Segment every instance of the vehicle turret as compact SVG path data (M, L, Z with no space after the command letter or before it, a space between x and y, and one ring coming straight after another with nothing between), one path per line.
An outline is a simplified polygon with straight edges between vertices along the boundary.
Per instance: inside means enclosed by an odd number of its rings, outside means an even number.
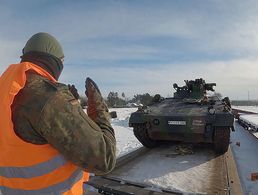
M176 91L174 94L174 98L179 99L189 98L194 99L201 99L205 97L206 95L206 91L214 91L213 87L216 86L216 83L205 83L205 79L204 81L201 77L200 79L190 80L191 81L185 80L185 86L181 87L180 87L175 83L174 82L173 86Z

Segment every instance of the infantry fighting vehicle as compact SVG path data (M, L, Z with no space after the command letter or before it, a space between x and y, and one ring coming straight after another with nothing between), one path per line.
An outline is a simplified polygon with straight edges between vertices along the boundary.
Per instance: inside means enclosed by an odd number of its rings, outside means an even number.
M129 126L133 128L134 134L137 138L145 147L152 148L158 145L162 141L180 141L194 143L209 143L213 144L215 152L221 154L226 152L228 148L230 136L230 132L233 127L234 118L231 112L231 105L228 97L221 100L215 96L208 96L206 91L214 91L213 87L216 86L216 83L206 83L201 77L200 79L190 80L191 81L185 80L185 86L180 87L176 84L172 85L176 91L173 98L163 98L158 94L154 96L153 101L150 105L144 107L140 107L137 111L131 114L129 121Z

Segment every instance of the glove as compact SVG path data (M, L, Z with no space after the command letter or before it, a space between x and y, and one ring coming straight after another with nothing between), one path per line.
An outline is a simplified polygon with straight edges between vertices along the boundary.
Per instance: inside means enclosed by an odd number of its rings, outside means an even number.
M68 88L71 93L72 93L76 100L77 98L77 101L80 97L76 88L74 85L69 85L68 83Z
M110 126L111 128L110 121L109 123L110 116L108 112L108 108L106 103L103 98L99 89L97 85L93 80L88 77L86 80L85 85L86 90L85 93L88 99L88 102L87 113L90 118L100 126Z

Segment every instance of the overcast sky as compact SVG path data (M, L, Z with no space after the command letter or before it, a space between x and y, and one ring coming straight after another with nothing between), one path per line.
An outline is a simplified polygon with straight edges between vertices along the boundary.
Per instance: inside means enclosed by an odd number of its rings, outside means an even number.
M97 0L91 1L45 0L37 1L33 0L15 1L1 1L0 12L0 74L11 64L19 62L22 49L29 38L37 32L47 32L55 36L63 46L65 54L64 70L59 81L65 83L72 83L76 85L80 93L83 94L85 77L89 76L97 83L105 96L111 91L124 92L126 96L131 97L137 93L149 93L153 95L159 93L166 97L174 92L172 85L176 82L182 86L185 79L189 80L202 77L207 82L217 82L216 90L224 96L228 96L232 99L247 99L249 90L250 99L258 99L258 1L226 0L194 0L154 1L148 0L144 1L138 0Z

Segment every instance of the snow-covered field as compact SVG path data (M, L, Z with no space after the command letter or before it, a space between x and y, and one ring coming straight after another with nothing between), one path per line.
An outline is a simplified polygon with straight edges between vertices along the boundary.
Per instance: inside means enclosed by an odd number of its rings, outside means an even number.
M118 158L119 156L124 154L130 152L130 151L142 146L140 142L136 139L133 133L133 129L128 126L129 118L131 113L136 111L138 109L136 108L113 108L109 110L112 111L116 111L117 113L117 118L115 119L111 119L111 123L115 131L115 134L117 142L117 154Z

